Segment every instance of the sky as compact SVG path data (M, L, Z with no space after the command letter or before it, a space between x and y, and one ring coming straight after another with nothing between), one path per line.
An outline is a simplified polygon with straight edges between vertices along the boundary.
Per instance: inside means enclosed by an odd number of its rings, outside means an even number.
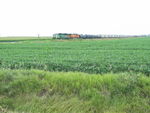
M150 13L149 15L150 9L150 0L0 0L0 36L37 36L38 34L42 36L49 36L55 33L68 33L91 34L126 34L130 35L137 34L135 35L144 34L150 34Z

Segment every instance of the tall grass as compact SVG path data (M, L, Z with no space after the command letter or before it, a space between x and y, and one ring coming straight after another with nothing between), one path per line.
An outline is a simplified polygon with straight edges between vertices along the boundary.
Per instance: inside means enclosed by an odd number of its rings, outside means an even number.
M101 75L94 74L90 74L75 72L66 72L68 73L60 72L50 72L35 70L26 71L24 70L0 70L0 109L7 112L11 111L21 113L19 112L36 113L149 113L150 111L150 78L146 76L141 74L127 73L113 74L113 73Z

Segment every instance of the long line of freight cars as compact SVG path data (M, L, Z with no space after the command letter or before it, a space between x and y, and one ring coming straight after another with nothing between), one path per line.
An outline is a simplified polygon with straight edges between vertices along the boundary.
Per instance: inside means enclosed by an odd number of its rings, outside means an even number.
M69 39L80 38L85 39L100 38L119 38L134 37L145 37L145 35L96 35L82 34L76 34L62 33L56 33L58 34L53 34L53 38L56 39Z

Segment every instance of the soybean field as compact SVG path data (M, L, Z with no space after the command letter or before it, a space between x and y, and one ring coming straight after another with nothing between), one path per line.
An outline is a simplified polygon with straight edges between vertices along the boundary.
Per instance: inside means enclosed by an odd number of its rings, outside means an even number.
M102 39L86 40L82 39L66 40L43 39L35 39L31 40L27 39L21 40L15 40L11 39L7 40L3 39L0 40L0 69L37 69L51 71L74 71L90 73L106 73L111 72L115 73L122 72L137 72L144 73L148 75L150 74L150 38L140 38L108 39Z

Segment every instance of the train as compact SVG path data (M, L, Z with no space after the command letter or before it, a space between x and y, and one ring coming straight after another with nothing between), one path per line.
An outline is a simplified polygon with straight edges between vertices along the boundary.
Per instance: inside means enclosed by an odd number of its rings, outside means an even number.
M81 34L71 33L73 34L69 33L55 33L57 34L53 34L53 38L56 39L75 39L79 38L84 39L88 39L103 38L121 38L136 37L150 37L150 35L102 35L104 34L97 35L85 34Z
M90 38L88 39L93 38L101 38L101 35L95 35L83 34L85 35L81 34L76 34L62 33L56 33L58 34L53 34L53 38L56 39L71 39L80 38L87 39Z

